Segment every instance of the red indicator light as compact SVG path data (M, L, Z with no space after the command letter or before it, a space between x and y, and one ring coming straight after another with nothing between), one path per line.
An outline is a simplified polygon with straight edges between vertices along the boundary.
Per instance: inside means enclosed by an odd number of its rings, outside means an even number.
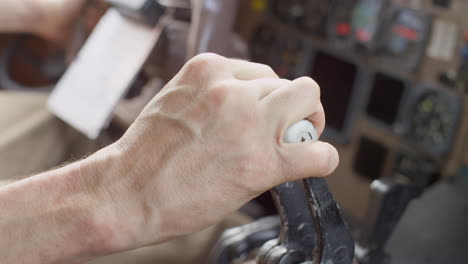
M336 28L338 35L343 36L349 35L351 32L351 28L350 24L346 23L339 23Z
M359 41L364 42L369 42L371 39L370 33L368 31L361 29L360 29L356 31L356 36Z
M393 27L393 32L399 36L412 41L417 41L419 38L419 33L415 30L401 25L397 25Z

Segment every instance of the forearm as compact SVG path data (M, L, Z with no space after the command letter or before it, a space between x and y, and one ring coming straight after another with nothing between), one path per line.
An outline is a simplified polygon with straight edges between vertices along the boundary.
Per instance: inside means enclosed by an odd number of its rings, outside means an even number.
M31 32L35 31L34 26L37 22L41 20L41 16L43 15L43 8L41 4L41 0L2 0L0 3L0 32Z
M111 156L98 153L86 159L53 171L47 172L0 188L0 255L3 263L75 263L118 250L122 245L118 244L124 231L120 233L116 231L110 203L102 203L102 198L97 196L95 189L99 187L100 183L98 179L105 177L101 172L106 164L111 163ZM111 165L108 172L112 172Z
M306 118L312 121L321 134L326 124L320 97L320 88L311 78L301 78L291 81L279 78L270 67L241 60L232 60L213 54L203 54L190 60L146 107L121 139L86 159L57 170L46 173L3 187L0 191L0 257L2 263L72 263L115 252L158 243L203 229L221 220L251 199L279 184L313 176L326 176L335 169L339 160L336 149L324 142L304 142L300 144L285 144L282 140L284 131L290 124Z

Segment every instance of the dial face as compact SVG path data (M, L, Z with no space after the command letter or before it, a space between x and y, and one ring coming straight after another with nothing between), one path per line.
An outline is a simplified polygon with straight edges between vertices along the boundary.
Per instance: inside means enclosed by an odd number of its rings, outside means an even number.
M418 13L409 9L402 9L397 12L391 23L387 38L387 51L393 55L404 58L411 56L414 54L418 54L423 44L423 35L426 30L428 25Z
M355 7L353 11L352 18L352 28L354 29L355 39L360 43L364 44L368 44L372 42L378 29L380 19L380 15L384 5L384 1L380 0L361 0Z
M453 111L449 101L445 96L432 91L433 92L427 92L420 97L413 108L414 112L408 114L411 114L410 137L425 147L432 148L443 146L450 138L455 120Z
M421 188L424 188L437 181L440 176L439 174L440 168L437 163L430 159L426 157L419 154L414 153L407 149L398 152L397 154L395 167L395 171L399 174L409 178L412 183Z

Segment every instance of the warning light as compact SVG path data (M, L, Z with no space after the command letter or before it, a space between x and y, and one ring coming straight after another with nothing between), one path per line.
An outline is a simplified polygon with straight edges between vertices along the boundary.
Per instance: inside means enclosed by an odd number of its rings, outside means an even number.
M251 8L256 11L258 12L266 10L267 6L267 1L265 0L252 0L251 4Z
M415 30L404 26L398 25L393 27L393 32L399 36L412 41L416 41L420 38L419 37L418 31Z
M339 23L336 28L338 35L342 36L346 36L350 34L351 32L351 28L350 24L346 23Z
M363 29L360 29L356 31L356 37L359 41L364 42L369 42L371 40L371 36L369 32Z

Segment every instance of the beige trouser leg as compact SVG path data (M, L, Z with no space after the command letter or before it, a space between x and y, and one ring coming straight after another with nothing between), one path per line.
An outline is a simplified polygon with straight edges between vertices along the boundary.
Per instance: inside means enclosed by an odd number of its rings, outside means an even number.
M86 153L94 152L102 142L88 140L78 132L71 128L47 111L45 105L48 94L38 93L16 92L0 90L0 179L9 179L28 176L34 173L46 170L59 165L71 158L79 158Z

